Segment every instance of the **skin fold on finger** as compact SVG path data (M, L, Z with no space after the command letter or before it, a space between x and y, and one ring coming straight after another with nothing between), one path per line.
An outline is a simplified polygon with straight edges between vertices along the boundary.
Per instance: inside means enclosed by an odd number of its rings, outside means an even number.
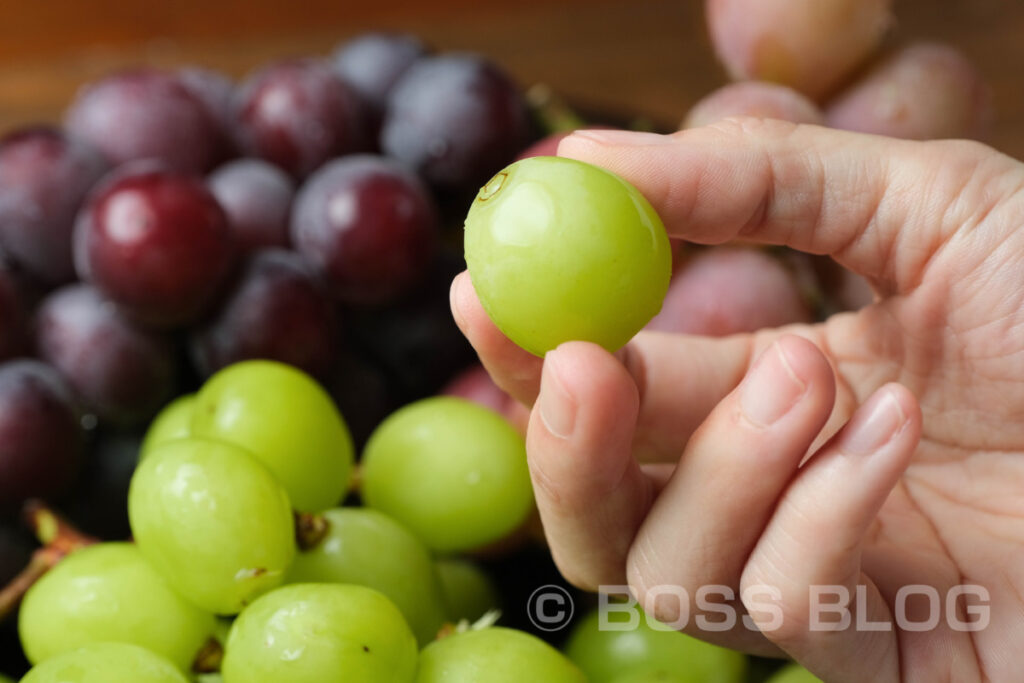
M554 559L567 580L581 587L593 590L601 585L624 584L626 555L632 540L653 499L654 482L645 475L633 457L631 446L639 402L635 384L620 362L598 346L583 342L568 342L546 356L540 393L531 415L527 437L527 453L538 506Z
M758 243L784 244L805 252L831 255L843 265L869 278L881 292L906 292L918 284L927 265L958 230L964 234L978 216L977 207L1002 205L1016 190L1024 173L1020 164L980 144L957 141L912 142L838 131L819 127L752 118L730 118L712 125L666 136L615 131L579 131L561 141L558 154L606 167L638 187L661 215L671 236L714 245L741 237ZM950 207L937 218L935 206Z
M857 624L893 621L890 604L862 568L861 550L865 536L908 465L921 436L921 413L915 397L901 385L889 384L876 391L854 415L850 422L810 460L786 491L749 560L743 576L743 586L769 586L777 592L770 601L778 608L778 620L769 627L764 612L752 608L751 615L763 626L766 636L826 680L842 682L867 680L902 681L895 630L867 629ZM848 591L850 622L846 627L823 628L821 624L835 622L836 616L816 611L816 606L836 601L835 597L814 598L816 590L832 597L839 588ZM949 659L964 662L965 670L935 675L948 680L972 680L973 657L968 654ZM970 634L957 634L969 641Z
M693 600L702 586L725 586L738 588L744 565L773 512L776 501L797 471L799 464L831 414L835 398L835 384L831 367L817 346L800 337L789 335L777 339L762 353L738 388L723 399L691 438L675 472L640 529L629 557L628 578L642 605L665 622L677 624L683 609L675 600L659 600L662 586L680 586L691 599L686 630L714 642L764 651L756 642L761 638L740 626L729 631L706 634L698 632L696 616L704 614Z

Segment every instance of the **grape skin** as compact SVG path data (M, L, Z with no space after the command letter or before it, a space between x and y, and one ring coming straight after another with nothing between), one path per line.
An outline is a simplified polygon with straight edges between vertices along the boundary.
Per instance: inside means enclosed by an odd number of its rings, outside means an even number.
M298 554L288 577L288 583L345 583L361 585L380 591L400 609L421 644L430 643L447 618L440 582L429 551L425 545L400 524L379 511L360 508L338 508L322 513L330 525L327 536L313 549Z
M475 548L500 539L514 530L525 520L534 505L523 439L504 419L487 409L465 400L452 397L435 397L416 402L399 410L382 423L370 438L363 455L362 492L366 505L388 514L411 530L437 552L451 552Z
M498 627L492 627L449 636L426 647L421 654L416 683L519 683L526 681L533 683L582 683L588 679L575 665L559 652L539 639L524 632Z
M244 610L233 626L227 641L222 669L225 683L379 683L411 683L416 669L417 651L415 638L396 607L379 592L362 586L335 584L294 584L269 593Z
M59 654L97 642L119 642L138 645L166 658L184 672L188 672L199 650L215 630L215 618L179 597L147 562L135 546L127 543L106 543L86 547L71 554L46 574L27 592L19 612L19 632L25 652L31 662L39 663Z
M237 613L257 596L281 584L295 554L293 512L287 495L265 468L249 454L232 445L192 438L167 443L152 450L137 468L129 493L129 518L136 543L143 554L177 592L201 608L223 616Z
M191 437L191 425L196 397L195 394L187 394L179 397L165 406L151 423L145 435L140 451L140 460L157 447L165 443Z
M36 666L22 679L20 683L187 683L187 678L168 661L149 651L135 645L120 643L95 643L56 656Z
M448 607L450 620L455 623L464 619L472 622L480 618L488 611L498 608L498 595L494 583L482 569L468 560L457 558L441 558L436 561L437 570Z
M613 623L640 618L637 627L628 629L601 629L600 610L594 610L576 625L565 648L566 653L587 675L591 683L616 683L619 677L628 674L666 672L680 677L683 683L739 683L745 679L746 657L741 653L706 643L676 631L656 629L650 626L649 619L634 605L631 609L633 615L613 609L607 616L607 621Z
M622 346L660 310L671 276L671 251L661 219L637 190L613 173L578 161L556 157L533 157L516 162L494 177L478 194L466 218L465 253L469 273L482 305L496 325L516 344L539 357L566 341L578 340L596 343L613 352Z
M238 363L222 370L208 380L198 393L192 424L193 435L234 444L252 454L270 470L286 491L297 510L315 513L338 505L347 491L353 467L354 447L346 425L330 397L311 377L294 368L277 362L257 360Z

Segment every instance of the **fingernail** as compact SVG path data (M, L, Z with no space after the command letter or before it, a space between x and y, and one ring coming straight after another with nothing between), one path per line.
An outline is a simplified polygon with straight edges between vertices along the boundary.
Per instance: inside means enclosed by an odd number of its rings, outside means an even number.
M740 398L741 410L748 420L761 427L767 427L781 418L793 408L806 391L807 385L796 375L787 359L782 346L777 340L768 350L764 352L742 384Z
M538 407L540 418L549 432L558 438L567 439L572 433L575 425L577 405L575 401L565 388L558 374L557 361L557 350L548 352L545 357L544 370L541 389L538 399Z
M596 129L582 129L574 132L570 137L580 138L601 144L612 145L649 146L665 144L669 138L663 135L653 133L618 130Z
M891 390L887 389L874 395L867 403L860 407L845 427L837 444L838 449L846 454L860 456L870 455L889 442L906 421L907 417Z

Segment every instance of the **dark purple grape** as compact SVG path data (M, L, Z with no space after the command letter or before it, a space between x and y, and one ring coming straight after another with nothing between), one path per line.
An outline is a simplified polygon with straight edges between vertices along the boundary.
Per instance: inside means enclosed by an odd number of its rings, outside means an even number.
M235 150L232 130L234 125L232 103L235 85L228 76L218 71L196 66L190 66L178 70L177 77L184 86L203 106L205 110L218 127L220 152L218 160L226 159L234 156Z
M200 179L144 164L144 167L116 173L96 191L79 214L75 230L75 258L79 274L135 319L154 326L167 327L189 323L200 316L218 293L232 263L234 246L226 214Z
M270 65L247 78L236 93L234 107L238 144L244 154L266 159L297 177L306 176L330 158L366 147L364 124L357 95L325 64L312 60L293 60Z
M0 140L0 244L19 265L39 281L48 285L58 285L74 279L71 239L75 215L88 191L105 171L106 163L98 152L85 144L70 139L57 129L48 127L35 127L14 132Z
M36 345L39 356L57 369L76 392L84 407L103 419L121 424L130 424L151 417L172 392L176 372L174 347L160 335L140 328L123 317L112 303L104 299L95 288L87 285L72 285L51 294L41 305L36 318Z
M219 159L219 125L208 113L203 103L193 95L175 75L153 69L143 68L113 74L84 88L78 95L66 115L66 126L72 135L94 145L114 164L146 159L155 159L178 171L200 173L210 168Z
M295 190L292 180L277 167L259 159L239 159L217 169L207 178L207 185L225 211L237 245L242 250L247 251L267 247L287 247L289 243L289 217Z
M451 314L448 293L452 278L465 267L460 255L444 253L435 261L425 282L414 294L387 308L376 310L351 311L346 321L346 331L359 351L371 359L386 372L396 400L405 402L433 395L457 373L475 360L477 356L454 322Z
M292 241L303 256L323 274L333 293L339 300L355 305L377 305L391 301L421 280L436 251L439 232L437 210L427 189L415 175L393 160L371 155L356 155L333 161L311 176L297 195L291 218Z
M418 37L408 34L386 33L367 33L358 36L341 45L333 57L334 70L349 84L369 106L375 119L379 120L383 114L389 93L402 74L417 60L427 53L427 48Z
M0 259L0 362L24 353L28 346L28 312L22 284L19 277L10 266Z
M70 496L61 506L61 510L80 531L105 540L121 540L129 538L131 534L127 512L127 498L130 481L139 459L141 439L138 435L112 433L99 435L94 445L84 472L76 483Z
M84 438L72 391L54 369L38 361L20 360L0 365L0 510L14 510L26 499L34 497L50 498L62 494L76 477L80 466Z
M491 62L474 55L450 54L420 59L405 72L390 94L381 134L381 146L385 153L407 164L438 189L457 192L474 191L492 175L513 159L529 140L530 128L526 108L520 92L508 76Z
M245 359L271 359L290 364L318 377L326 377L332 368L336 344L336 324L333 306L322 285L311 269L298 254L280 249L269 249L256 253L250 258L236 283L210 321L193 334L193 353L201 374L208 376L223 367Z

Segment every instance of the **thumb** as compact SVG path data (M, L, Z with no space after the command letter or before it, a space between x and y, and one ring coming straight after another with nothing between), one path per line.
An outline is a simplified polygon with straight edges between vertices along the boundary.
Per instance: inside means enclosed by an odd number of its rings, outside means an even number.
M561 141L558 154L605 167L636 185L663 218L671 236L709 245L740 238L765 244L784 245L806 252L832 255L839 263L873 280L881 292L904 292L918 285L926 266L942 248L1024 183L1024 169L1020 164L981 144L959 141L913 142L754 118L737 118L667 136L619 131L591 130L577 132Z

